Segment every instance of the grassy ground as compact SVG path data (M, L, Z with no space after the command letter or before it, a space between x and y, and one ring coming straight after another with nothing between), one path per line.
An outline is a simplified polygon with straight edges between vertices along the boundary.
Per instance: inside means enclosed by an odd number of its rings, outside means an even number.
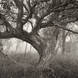
M14 59L16 59L18 63L15 63L10 59L6 57L8 56L4 57L4 56L0 54L0 78L78 78L78 56L76 55L70 54L66 55L68 54L64 55L57 55L53 58L50 60L49 60L50 62L49 67L44 69L42 68L38 69L34 67L33 67L32 63L33 64L39 60L37 59L36 59L37 57L34 58L34 56L32 57L31 55L27 55L25 59L23 56L24 55L16 55ZM14 57L13 55L12 58ZM33 61L35 60L35 62Z
M52 70L53 68L56 76L56 78L78 78L78 56L70 54L66 55L58 55L52 59L50 65L49 65Z

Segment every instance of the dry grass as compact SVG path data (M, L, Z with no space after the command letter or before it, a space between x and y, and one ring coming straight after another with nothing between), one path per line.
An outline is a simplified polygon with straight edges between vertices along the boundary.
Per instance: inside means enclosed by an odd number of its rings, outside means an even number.
M0 78L78 78L78 57L76 55L70 54L68 55L56 55L53 59L49 60L50 63L48 68L43 69L43 68L38 69L32 66L34 65L31 65L38 61L38 58L36 61L36 58L32 57L30 57L30 55L24 59L23 56L23 55L14 56L16 57L15 59L19 62L21 63L16 63L18 64L12 62L9 58L5 57L2 55L0 55ZM30 58L32 59L29 59Z

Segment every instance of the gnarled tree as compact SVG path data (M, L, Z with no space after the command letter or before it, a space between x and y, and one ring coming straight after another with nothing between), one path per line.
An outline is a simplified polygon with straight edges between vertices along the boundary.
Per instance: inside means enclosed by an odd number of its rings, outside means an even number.
M57 41L58 33L59 28L78 34L78 32L76 32L66 28L66 25L71 22L74 22L78 20L78 1L76 0L0 0L0 39L13 38L17 38L27 42L33 46L38 52L40 56L40 61L44 58L43 56L45 55L46 47L47 47L44 39L40 36L39 31L40 29L45 28L51 27L55 27L54 31L52 31L56 34L54 34L55 36L55 38ZM29 32L26 30L25 29L26 26L30 26L25 24L29 23L30 23L30 24L32 28L33 29ZM35 22L31 21L34 20L35 20Z

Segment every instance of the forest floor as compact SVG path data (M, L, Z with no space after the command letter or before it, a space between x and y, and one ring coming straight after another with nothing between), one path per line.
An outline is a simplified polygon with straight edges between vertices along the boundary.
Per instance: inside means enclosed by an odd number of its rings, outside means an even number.
M4 57L4 56L0 54L0 78L78 78L78 56L73 54L69 54L61 55L63 54L57 55L53 58L50 60L50 64L49 64L48 68L43 69L43 68L38 69L32 66L35 66L32 64L36 63L34 61L34 59L37 63L38 59L37 60L35 56L35 59L33 55L32 60L27 54L28 58L26 56L26 59L23 58L23 55L18 55L14 57L14 56L11 58L15 57L13 58L17 60L16 61L20 62L18 63L14 62L10 59L6 57L8 56ZM21 58L21 62L20 60Z

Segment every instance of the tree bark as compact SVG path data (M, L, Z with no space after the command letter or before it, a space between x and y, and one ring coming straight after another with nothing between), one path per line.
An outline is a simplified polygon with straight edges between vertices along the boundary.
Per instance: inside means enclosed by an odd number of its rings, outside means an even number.
M62 32L62 53L65 54L65 32L66 31L62 30L63 34Z
M19 33L21 34L17 34L16 37L17 38L27 42L33 46L38 52L40 56L40 58L41 60L41 58L43 55L43 51L45 48L46 44L44 40L38 35L37 34L33 34L27 35L29 36ZM39 63L40 61L39 59Z
M28 35L30 36L21 35L23 34L17 35L17 39L18 38L29 43L30 44L36 49L40 56L40 58L37 64L35 65L42 66L46 63L47 63L48 59L50 59L50 56L51 58L53 54L54 56L55 44L56 46L55 40L55 36L54 39L52 35L52 42L50 42L51 45L52 43L52 50L49 49L51 48L50 45L47 44L50 44L41 37L41 36L35 33L33 34ZM27 39L27 37L28 37L28 38ZM50 50L50 51L49 52L49 50Z
M44 49L43 50L43 54L40 61L38 65L38 67L43 67L44 68L48 67L48 66L50 63L52 59L56 54L55 51L56 42L55 38L56 40L55 36L52 36L52 39L49 41L45 41L46 43L46 45Z

